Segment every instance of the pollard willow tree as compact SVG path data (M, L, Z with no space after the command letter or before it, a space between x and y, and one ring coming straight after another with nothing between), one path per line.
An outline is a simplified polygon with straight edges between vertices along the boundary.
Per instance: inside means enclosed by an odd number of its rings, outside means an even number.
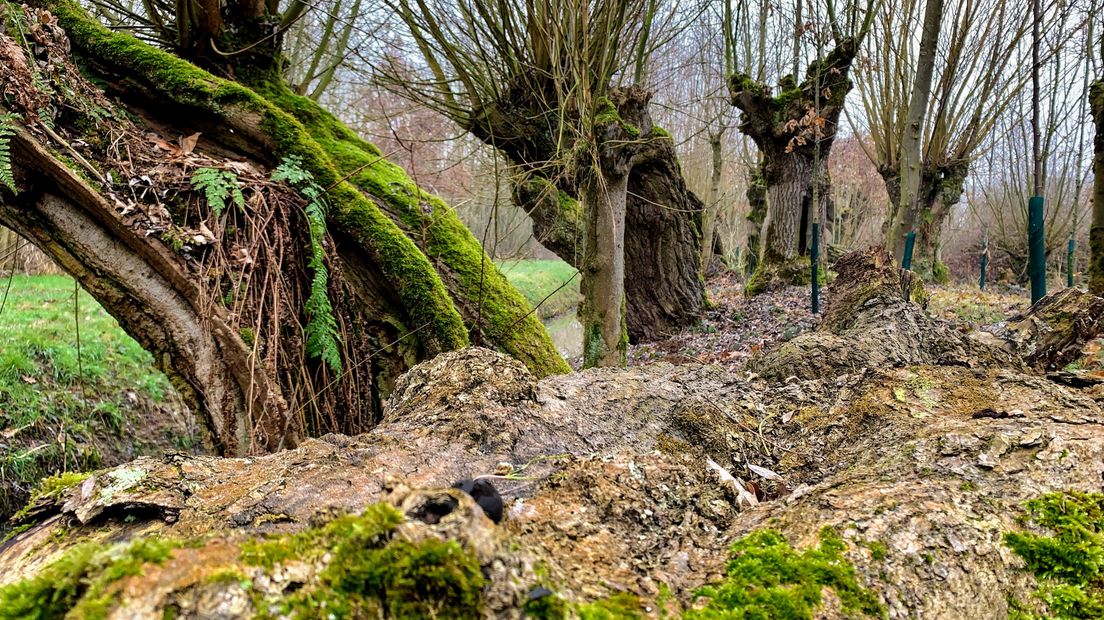
M629 337L645 340L698 321L706 305L700 265L702 202L686 187L669 134L653 125L648 110L650 95L641 88L647 64L670 18L657 0L556 0L548 2L473 0L388 0L405 24L413 47L408 55L395 55L379 69L381 78L391 89L450 118L469 133L502 152L512 166L513 198L531 216L537 241L580 270L583 280L586 365L615 363L624 356L626 342L614 324L624 322Z
M364 431L378 421L382 402L400 373L418 361L477 340L512 354L541 375L569 370L530 308L497 270L447 204L421 190L396 166L311 100L292 93L281 75L280 35L306 7L249 2L151 3L126 26L195 63L104 27L77 4L66 0L42 0L30 8L2 2L5 29L0 34L0 77L9 164L0 187L0 221L39 246L71 273L147 350L207 421L217 447L224 453L266 452L293 445L305 434Z
M953 206L961 199L971 164L986 146L999 118L1014 111L1012 105L1028 83L1030 68L1024 44L1031 27L1030 13L1004 0L951 0L939 27L940 44L933 49L934 71L929 103L919 119L910 118L911 90L923 52L915 35L921 32L923 3L916 0L891 0L876 20L866 55L870 58L855 70L862 113L847 116L864 136L862 148L883 177L890 200L885 229L886 245L900 259L908 232L918 232L912 269L927 278L943 280L948 274L940 259L941 232ZM911 147L903 143L918 130L918 145ZM903 161L902 152L918 153L916 160ZM902 195L902 186L915 183L915 190ZM918 175L906 184L902 170Z
M793 18L792 73L781 77L777 94L748 68L749 59L741 51L737 27L749 12L749 3L727 1L723 22L726 40L725 64L730 76L728 85L732 104L742 112L739 130L754 141L761 155L759 170L749 190L753 210L761 211L754 219L761 222L759 261L748 287L749 292L759 292L780 283L795 283L808 277L804 262L797 260L808 251L812 223L830 221L829 211L831 195L827 163L845 99L852 87L850 76L852 65L873 22L880 0L852 1L839 5L835 0L813 3L805 20L799 2ZM808 37L812 39L816 54L803 75L799 75ZM765 23L760 29L760 37L766 37Z

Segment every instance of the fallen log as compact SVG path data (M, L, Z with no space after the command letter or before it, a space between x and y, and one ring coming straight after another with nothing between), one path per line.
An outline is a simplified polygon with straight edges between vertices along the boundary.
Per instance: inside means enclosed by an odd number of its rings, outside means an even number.
M441 355L414 368L397 382L380 425L357 437L329 435L291 450L251 459L184 457L147 459L50 486L18 520L19 530L0 550L0 602L56 600L59 613L100 604L107 617L190 617L315 616L323 611L385 617L661 617L712 617L725 612L778 614L781 604L821 617L1005 618L1014 610L1045 611L1049 582L1032 574L1028 541L1052 524L1039 506L1082 506L1100 492L1104 466L1104 411L1090 393L1048 380L1025 364L941 363L938 358L779 380L696 365L601 369L537 380L519 362L485 349L470 348ZM902 331L921 320L890 278L848 310L848 281L836 281L829 313L847 327L878 318L880 329ZM478 477L491 480L505 501L505 518L496 527L454 482ZM866 257L840 274L872 283L887 265ZM964 352L984 345L956 335L952 347L910 350ZM816 332L813 336L855 340L846 328Z

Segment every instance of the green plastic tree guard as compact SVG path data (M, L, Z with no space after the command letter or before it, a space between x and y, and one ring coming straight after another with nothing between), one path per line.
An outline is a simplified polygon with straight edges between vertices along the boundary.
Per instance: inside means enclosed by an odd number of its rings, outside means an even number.
M810 251L811 281L811 309L814 314L819 313L819 225L813 222L812 229L812 241Z
M907 270L911 269L911 265L915 242L916 235L915 231L911 231L907 234L901 267Z
M1029 270L1031 285L1031 299L1032 305L1046 295L1045 239L1044 232L1044 199L1040 196L1033 196L1029 202L1028 216Z

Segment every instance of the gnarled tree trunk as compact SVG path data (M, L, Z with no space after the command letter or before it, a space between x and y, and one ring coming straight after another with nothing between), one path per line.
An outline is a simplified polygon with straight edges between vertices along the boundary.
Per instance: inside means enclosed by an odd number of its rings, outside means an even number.
M912 270L928 281L945 282L949 281L949 273L940 255L942 230L952 209L962 197L966 177L969 171L969 162L956 162L949 165L936 167L926 164L921 166L920 180L913 215L903 220L896 215L900 196L899 170L880 169L892 206L886 225L887 235L890 223L895 219L902 221L917 233L912 264Z
M368 143L356 142L364 163L352 157L354 135L307 99L266 91L279 107L253 90L213 76L180 59L98 26L79 6L63 1L41 3L50 12L34 18L7 4L41 57L26 58L23 47L0 33L0 72L5 82L21 89L11 108L23 118L14 143L17 190L3 194L0 219L37 244L77 278L153 356L208 421L219 449L226 453L264 452L295 444L306 433L366 431L379 419L381 404L398 374L418 361L469 343L469 328L486 343L512 353L542 375L568 369L526 303L503 279L466 230L456 230L445 205L424 193ZM447 245L422 229L405 231L394 223L417 208L427 212L452 241ZM196 170L212 170L226 186L221 210L194 190ZM297 169L298 189L269 181L269 172L279 164ZM76 69L78 59L125 106L111 101ZM320 196L325 220L309 220L314 196ZM319 321L331 321L332 338L319 340ZM37 88L51 81L68 84L64 92ZM324 126L303 126L281 108ZM419 237L424 252L410 238Z
M732 104L742 111L740 131L754 140L761 154L761 176L766 186L767 210L756 272L748 285L748 292L754 294L779 284L797 284L807 277L808 270L796 260L806 252L812 222L826 221L831 199L830 183L827 174L827 164L845 97L852 87L848 75L857 50L857 42L844 38L823 60L810 65L802 82L797 85L795 76L786 76L776 97L772 95L769 88L747 75L739 74L730 77L729 88ZM812 205L814 180L821 184L817 192L819 204Z
M701 272L701 218L704 205L687 187L680 168L672 139L660 128L650 125L635 127L632 141L644 143L645 148L635 155L628 177L625 235L625 267L626 325L632 342L656 338L699 321L707 300ZM582 179L551 164L559 150L555 140L556 126L539 107L520 105L530 93L511 93L509 105L492 106L482 112L468 129L487 144L500 148L513 164L513 196L516 204L532 217L535 238L564 261L580 269L583 253L584 215L579 203Z

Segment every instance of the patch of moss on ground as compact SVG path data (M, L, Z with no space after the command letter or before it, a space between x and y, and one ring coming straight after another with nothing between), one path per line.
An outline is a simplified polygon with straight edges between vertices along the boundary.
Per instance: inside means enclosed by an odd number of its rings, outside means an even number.
M316 583L273 600L255 592L254 603L261 616L288 616L296 618L313 618L328 614L333 617L456 618L479 618L485 580L478 561L472 553L454 541L427 540L415 543L393 537L394 529L405 517L388 503L370 505L363 514L340 517L323 526L273 540L249 543L243 547L241 559L245 564L270 568L289 561L319 561L325 556L330 556Z
M642 620L644 616L641 602L638 597L628 593L617 593L607 598L589 603L577 605L575 611L580 620Z
M148 538L130 543L105 547L97 543L86 543L72 548L33 578L0 587L0 620L48 620L58 618L73 618L90 619L105 618L117 599L111 585L126 577L140 574L144 566L150 563L159 564L169 558L173 550L181 546L180 542Z
M1041 581L1034 598L1046 609L1046 614L1038 614L1015 601L1009 616L1017 620L1032 620L1051 618L1056 620L1104 618L1104 494L1070 492L1046 494L1025 504L1026 512L1022 519L1025 526L1047 530L1048 534L1029 532L1006 532L1003 541L1025 561L1027 570Z
M834 532L827 528L821 531L819 547L800 551L793 548L780 533L772 530L758 530L733 544L725 578L722 582L701 588L695 595L708 598L708 603L704 607L686 612L682 617L689 620L705 620L767 618L791 620L811 620L822 601L822 590L831 589L839 600L844 612L854 617L885 617L885 612L873 593L859 585L853 566L842 556L847 546Z

